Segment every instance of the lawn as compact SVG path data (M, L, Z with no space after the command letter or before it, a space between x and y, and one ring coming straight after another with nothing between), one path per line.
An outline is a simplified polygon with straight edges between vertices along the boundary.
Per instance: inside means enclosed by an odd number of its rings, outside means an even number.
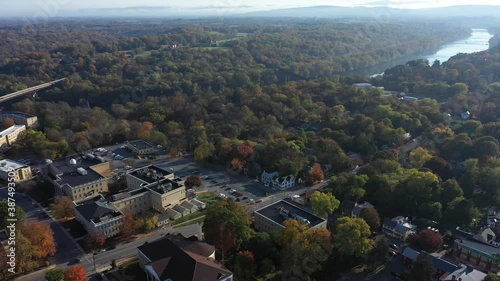
M142 281L146 280L146 275L142 269L140 268L139 263L137 260L133 260L135 261L128 262L119 267L121 268L120 269L111 271L105 274L106 277L110 280L119 280L138 281Z
M65 229L70 229L70 233L74 238L78 238L83 237L86 233L86 232L82 225L74 218L69 220L63 221L60 222Z
M190 214L176 220L172 223L173 226L178 225L184 222L194 219L204 216L205 216L206 211L204 210L200 211L198 211L194 213Z
M196 197L196 199L200 201L205 203L207 206L208 208L208 205L211 205L220 198L219 195L214 192L204 192L202 193L198 193Z

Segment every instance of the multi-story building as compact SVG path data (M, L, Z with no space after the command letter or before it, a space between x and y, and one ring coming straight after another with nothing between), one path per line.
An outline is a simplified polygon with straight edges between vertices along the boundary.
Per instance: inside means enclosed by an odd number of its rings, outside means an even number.
M391 237L404 241L408 238L408 236L416 232L416 226L411 224L408 218L403 217L399 216L392 219L387 219L389 218L384 219L383 228L383 233Z
M139 264L146 274L146 281L153 281L180 280L185 281L233 281L233 273L215 260L215 248L209 244L191 239L187 239L177 235L169 235L161 239L138 247L138 256Z
M306 224L311 228L326 228L327 224L326 220L317 216L290 200L286 199L274 203L257 210L254 213L254 225L257 230L267 232L272 232L278 230L284 229L283 221L290 219L294 219L302 222Z
M38 125L38 121L37 116L21 112L10 111L6 112L0 111L0 122L4 122L4 119L9 118L13 120L17 125L24 125L28 128L35 127Z
M156 150L154 146L150 143L143 140L137 140L135 141L131 141L126 144L129 149L135 153L139 155L143 155L150 154L154 153Z
M24 164L9 159L0 160L0 178L7 181L11 178L13 178L15 183L24 181L32 178L32 172L30 167Z
M47 179L54 184L56 195L65 195L69 197L77 203L100 196L100 193L108 193L108 179L100 173L105 169L109 170L109 162L105 162L103 163L98 160L86 159L78 157L53 160L55 161L48 160L44 173Z
M26 126L24 125L13 125L11 127L0 132L0 147L7 145L11 145L18 140L19 137L24 134L26 130Z
M105 201L93 201L84 203L75 207L75 217L83 226L89 235L94 235L99 232L108 238L118 235L120 232L120 228L123 222L123 214L112 205Z
M290 188L295 186L296 182L295 176L291 175L280 177L278 172L267 173L265 170L261 175L261 183L265 185L265 186L269 186L277 188L282 190Z
M455 260L463 262L470 266L477 269L482 270L489 272L496 273L499 271L500 257L500 249L486 244L477 242L470 240L461 240L457 239L454 243L453 256Z

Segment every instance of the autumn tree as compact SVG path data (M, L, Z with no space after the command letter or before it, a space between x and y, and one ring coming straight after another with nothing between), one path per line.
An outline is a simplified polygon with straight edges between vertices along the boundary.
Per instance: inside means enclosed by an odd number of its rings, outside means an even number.
M3 119L2 124L3 129L6 129L11 127L15 125L15 123L13 119L8 117L7 117Z
M120 227L120 234L125 237L128 237L134 234L137 224L134 218L133 214L130 210L126 209L123 213L123 222L121 226Z
M203 227L204 229L205 237L207 242L215 246L217 250L223 253L241 245L246 242L252 237L253 231L250 227L251 222L245 209L239 204L231 200L224 200L220 199L208 207L207 210Z
M374 243L372 239L370 239L370 227L363 219L359 218L342 217L337 220L334 228L333 237L333 245L342 255L349 256L363 257L369 254L374 247Z
M32 220L23 222L21 228L21 232L27 239L30 243L32 254L34 258L44 258L55 253L56 251L56 244L54 238L54 234L49 224Z
M317 183L323 180L324 178L324 174L320 164L316 163L317 164L314 164L306 179L306 183L307 183L310 185Z
M64 273L64 281L86 281L87 279L87 273L85 269L82 265L75 265L66 269Z
M10 273L8 271L9 267L7 263L8 261L7 252L6 252L4 247L2 245L0 248L0 276L2 279L0 280L7 280L6 276Z
M430 253L434 252L439 249L442 245L443 243L443 239L441 234L437 232L427 229L421 231L418 235L415 240L416 245L425 251Z
M339 207L340 203L332 194L317 191L313 193L309 199L312 205L313 211L314 209L315 214L323 218L327 218L329 214L331 214Z
M364 219L368 225L369 225L372 232L376 230L380 227L380 218L378 213L376 209L374 208L363 208L360 213L360 218Z
M149 139L151 135L153 127L153 124L150 122L146 121L141 123L137 126L136 134L137 138L144 139Z
M188 176L186 180L185 181L185 186L188 188L192 188L194 186L198 187L202 185L202 181L200 177L198 176Z
M417 148L412 151L411 151L409 156L410 162L414 168L418 168L422 167L424 163L425 163L432 158L432 155L425 149L421 147L417 147Z
M106 238L102 233L98 232L94 235L86 235L83 240L84 247L89 251L94 251L100 249L104 246L106 242Z
M256 270L255 259L253 253L250 251L241 251L237 253L235 260L234 271L236 275L237 276L245 280L250 278L254 276Z
M50 206L53 215L57 218L62 219L72 217L76 216L75 215L75 206L73 202L69 197L65 196L58 196Z
M64 270L59 268L54 268L49 270L45 273L45 277L46 281L63 281L64 279Z

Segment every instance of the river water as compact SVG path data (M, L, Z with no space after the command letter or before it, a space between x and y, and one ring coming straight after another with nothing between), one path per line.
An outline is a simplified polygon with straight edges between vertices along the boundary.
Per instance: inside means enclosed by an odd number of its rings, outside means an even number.
M389 66L385 64L379 66L378 71L375 71L376 74L372 75L371 77L382 75L384 70L406 62L407 61L418 59L426 59L432 65L435 60L438 60L442 63L446 61L450 58L460 53L471 53L483 51L489 49L489 40L494 36L485 29L481 29L477 28L472 30L471 36L465 39L459 40L442 46L440 50L434 54L428 55L416 56L412 58L407 58L403 61L399 60L394 62ZM375 73L372 71L368 73Z

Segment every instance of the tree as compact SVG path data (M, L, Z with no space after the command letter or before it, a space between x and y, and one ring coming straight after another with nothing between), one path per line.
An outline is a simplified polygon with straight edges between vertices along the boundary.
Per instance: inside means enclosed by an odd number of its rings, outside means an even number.
M84 246L87 251L94 251L100 249L105 245L106 239L106 237L101 233L99 232L94 235L87 235L84 237L83 242Z
M11 127L15 125L15 123L13 119L8 117L7 117L3 119L2 124L3 129L6 129Z
M374 242L370 237L371 232L369 226L363 219L359 218L341 217L336 222L333 234L333 246L343 255L350 256L363 257L370 253L374 246Z
M69 197L65 196L58 196L50 206L50 208L54 216L59 219L73 217L75 216L75 206L73 202Z
M266 232L257 232L254 236L249 239L251 240L249 240L246 248L252 252L257 260L262 260L267 257L269 256L273 249L274 245L271 236Z
M414 168L418 168L422 167L422 165L432 158L432 157L431 153L430 155L427 150L421 147L417 147L417 148L410 152L409 159L410 157L410 162Z
M0 201L0 229L5 229L5 228L8 224L9 214L12 214L12 212L9 212L9 202L5 201ZM24 220L25 216L25 212L24 211L19 205L15 204L15 219L17 219L17 223L19 224L20 223ZM11 205L14 203L10 203Z
M436 221L440 221L442 218L442 207L441 203L437 202L429 202L422 204L419 209L419 213L421 217L432 220Z
M463 196L463 192L462 189L458 183L455 179L448 179L443 183L442 187L443 187L441 195L442 199L441 203L445 206L446 206L456 198L461 197Z
M317 191L313 193L309 199L312 205L312 207L315 213L319 216L323 218L327 218L329 214L331 214L339 207L340 203L332 194Z
M135 232L137 224L134 218L133 214L130 210L126 209L123 213L123 222L121 226L120 227L120 234L125 237L127 237L131 236Z
M8 261L7 252L6 252L4 247L2 245L0 248L0 276L3 278L0 280L7 280L6 276L9 274L8 269L10 268L7 263Z
M380 239L376 240L373 250L370 252L368 260L377 265L385 264L389 259L389 247L387 242L385 238Z
M51 229L49 224L32 220L24 221L21 227L21 232L27 239L30 243L32 254L34 258L44 258L55 253L56 251L56 244L54 238L54 234Z
M223 253L241 245L249 240L253 234L253 230L250 228L251 222L245 209L239 204L231 200L224 200L220 199L206 209L207 210L203 227L205 235L206 241L216 247L216 249Z
M63 281L64 277L64 270L59 268L54 268L49 270L48 270L45 275L45 277L46 281Z
M342 201L347 200L357 201L363 197L366 192L364 188L369 178L368 175L363 174L361 175L354 175L350 173L343 173L339 175L331 177L331 181L327 188L332 191L332 194L337 198Z
M435 156L434 155L431 159L426 162L425 163L423 167L427 168L431 170L436 174L439 175L442 180L446 180L452 177L453 175L452 168L450 164L445 160L442 158Z
M448 204L448 207L445 213L445 218L446 222L451 223L457 225L467 225L471 223L473 218L473 210L474 206L472 200L468 200L462 197L458 197Z
M244 279L250 279L254 274L256 270L255 259L253 253L250 251L241 251L236 255L235 262L234 271L236 275L237 276Z
M64 281L86 281L87 279L87 273L85 269L82 265L75 265L75 266L68 267L64 273Z
M425 229L420 232L416 238L416 243L419 247L425 251L430 253L434 252L440 248L442 248L441 247L443 243L443 239L441 234L428 229Z
M369 226L370 226L370 230L373 232L374 231L380 227L380 218L378 213L376 209L374 208L363 208L360 213L360 218L364 219Z
M500 281L500 277L493 273L489 273L484 280L485 281Z
M309 173L308 178L310 182L311 183L313 184L324 180L324 174L320 164L316 163L317 164L314 164L310 172Z
M194 186L198 187L202 185L202 181L200 177L198 176L188 176L185 182L185 186L188 188L192 188Z
M417 261L411 271L405 274L409 278L403 278L410 281L433 281L436 270L433 265L432 259L430 255L426 253L422 253L418 256Z

